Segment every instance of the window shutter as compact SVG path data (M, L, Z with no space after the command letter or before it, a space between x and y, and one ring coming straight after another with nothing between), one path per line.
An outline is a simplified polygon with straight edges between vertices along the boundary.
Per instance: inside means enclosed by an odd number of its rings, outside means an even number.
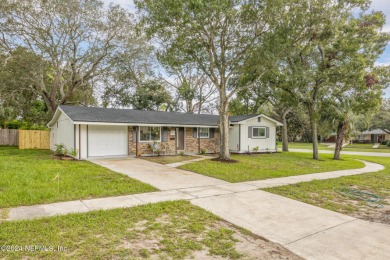
M167 127L163 127L162 130L162 142L168 142L168 134L169 132Z
M134 128L133 126L132 133L132 142L135 143L136 141L137 134L136 131L137 131L135 126Z
M261 117L258 117L258 122L261 122Z
M252 138L252 128L254 127L250 126L248 128L248 138Z
M266 127L266 138L269 138L269 127Z
M215 130L214 128L210 128L209 131L209 138L214 138L214 134Z
M195 126L193 129L193 137L196 138L197 138L197 129Z

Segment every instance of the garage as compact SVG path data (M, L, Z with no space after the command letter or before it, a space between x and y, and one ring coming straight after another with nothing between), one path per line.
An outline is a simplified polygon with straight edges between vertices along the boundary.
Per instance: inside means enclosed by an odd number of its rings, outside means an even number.
M128 156L128 133L127 126L115 126L89 125L87 129L88 147L88 157L117 156Z

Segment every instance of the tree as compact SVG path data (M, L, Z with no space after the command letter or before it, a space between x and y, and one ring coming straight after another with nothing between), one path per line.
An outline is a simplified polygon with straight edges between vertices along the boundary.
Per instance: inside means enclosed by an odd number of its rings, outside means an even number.
M310 121L313 145L313 158L318 160L318 123L322 106L327 99L349 91L354 88L355 84L343 84L342 82L350 81L355 72L359 71L357 77L361 77L362 70L370 68L371 64L364 59L366 54L374 57L381 52L386 44L387 34L378 32L372 39L370 34L365 35L361 26L365 27L365 23L361 24L353 16L353 11L357 8L364 9L367 5L367 1L338 1L323 0L303 2L300 8L296 10L299 18L295 20L289 34L285 40L292 43L285 56L280 62L279 67L287 77L289 84L285 84L283 89L293 96L306 108ZM373 44L372 48L367 48L364 55L360 55L359 51L366 42L368 47ZM379 13L374 13L372 20L381 20ZM367 27L374 21L368 21ZM290 12L295 13L293 8ZM362 41L359 36L364 37Z
M207 76L202 71L195 69L193 65L184 64L176 67L171 67L167 64L165 68L169 74L170 80L165 80L168 86L170 86L176 94L176 103L179 110L188 113L210 113L214 112L216 108L215 101L217 100L215 88Z
M16 48L23 47L33 54L42 58L33 70L25 69L28 74L35 92L41 95L49 111L53 112L59 105L67 103L73 94L98 76L106 72L111 68L114 58L126 51L124 47L126 42L132 42L131 38L136 38L133 28L133 21L128 12L117 5L110 4L108 8L105 8L103 2L98 0L54 0L50 1L32 0L22 0L18 1L4 0L0 7L0 47L11 55ZM46 73L49 68L53 78L49 81L45 81Z
M210 80L218 91L219 96L218 111L220 116L219 127L221 136L220 159L225 160L230 160L230 155L228 142L229 138L229 123L228 119L229 103L236 93L249 85L239 87L231 82L232 78L239 75L243 65L257 45L259 49L261 37L270 30L270 21L279 19L278 13L272 9L280 2L275 0L271 1L208 0L195 1L191 0L176 1L166 0L136 0L135 3L141 14L141 24L149 36L157 38L163 47L160 53L171 64L186 63L195 64L197 69L201 70Z
M34 85L25 69L32 71L42 62L42 58L36 55L35 55L23 48L17 48L12 53L12 55L0 55L0 64L2 64L0 72L0 105L2 108L4 121L11 121L18 118L23 120L28 123L42 125L47 122L50 117L48 110L40 97L34 90ZM51 82L50 70L47 70L43 80L47 82Z
M368 128L375 129L377 128L382 129L390 129L390 99L384 99L381 106L379 110L376 114L375 113L370 121L369 126ZM367 130L367 125L365 128L359 130Z

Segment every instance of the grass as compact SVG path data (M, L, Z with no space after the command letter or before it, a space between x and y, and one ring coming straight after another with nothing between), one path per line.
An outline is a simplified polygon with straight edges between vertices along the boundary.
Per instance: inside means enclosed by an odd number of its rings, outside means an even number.
M301 153L291 153L262 154L258 155L233 155L232 158L240 162L231 164L208 160L188 164L178 167L180 168L231 182L238 182L260 180L281 177L339 170L351 169L364 167L363 163L350 158L338 161L332 160L332 155L328 154L320 154L322 160L318 161L311 159L311 154Z
M350 145L350 144L343 147L343 151L348 151L367 152L379 152L390 153L390 147L389 147L385 145L381 145L377 148L372 148L374 144L354 144Z
M142 159L153 162L163 164L168 164L180 162L200 158L195 156L181 155L177 155L175 156L145 156L140 158Z
M86 161L65 161L52 159L50 151L42 150L19 150L14 147L0 147L0 208L65 201L72 200L111 196L156 191L154 187ZM59 179L55 177L59 175Z
M372 148L374 144L358 144L353 143L352 145L349 144L343 147L343 151L367 152L379 152L390 153L390 147L389 147L385 145L380 145L379 148ZM312 149L312 143L289 143L289 148L294 149ZM328 148L329 144L321 144L320 142L319 146L319 150L327 150L334 151L334 148ZM281 149L283 147L282 146L281 142L279 142L277 147Z
M308 182L278 187L263 189L266 191L287 197L324 208L357 217L390 224L390 208L388 205L390 202L390 160L387 158L371 157L353 156L356 158L384 165L385 169L379 172L337 178L326 180L316 180ZM383 198L382 202L385 206L382 208L378 208L371 204L364 201L352 198L342 194L338 191L347 188L352 188L375 194ZM353 158L350 156L342 156L345 158Z
M248 234L223 221L214 215L185 201L175 201L144 205L126 209L119 209L104 211L96 211L87 213L66 215L27 221L7 222L1 224L0 245L10 245L23 246L28 245L53 246L54 251L37 252L29 252L25 250L18 252L7 252L0 250L0 259L19 259L32 257L48 259L61 258L86 259L137 259L142 258L177 259L188 258L195 252L207 250L210 255L234 259L239 258L243 255L235 249L235 244L239 241L232 235L239 233L243 236ZM67 250L63 252L57 251L59 245Z
M288 144L289 148L296 149L312 149L312 143L308 143L292 142ZM319 149L324 149L328 147L330 145L319 144ZM282 143L280 142L279 141L277 147L281 149L282 147Z

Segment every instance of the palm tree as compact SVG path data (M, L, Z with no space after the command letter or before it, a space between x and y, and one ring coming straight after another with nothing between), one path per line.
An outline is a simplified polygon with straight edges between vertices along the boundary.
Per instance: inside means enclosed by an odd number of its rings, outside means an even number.
M354 120L356 116L353 111L352 107L351 102L348 98L339 98L333 105L333 118L332 122L336 129L336 141L335 150L333 158L335 160L340 160L340 156L344 141L346 136L347 136L353 131L354 125Z

